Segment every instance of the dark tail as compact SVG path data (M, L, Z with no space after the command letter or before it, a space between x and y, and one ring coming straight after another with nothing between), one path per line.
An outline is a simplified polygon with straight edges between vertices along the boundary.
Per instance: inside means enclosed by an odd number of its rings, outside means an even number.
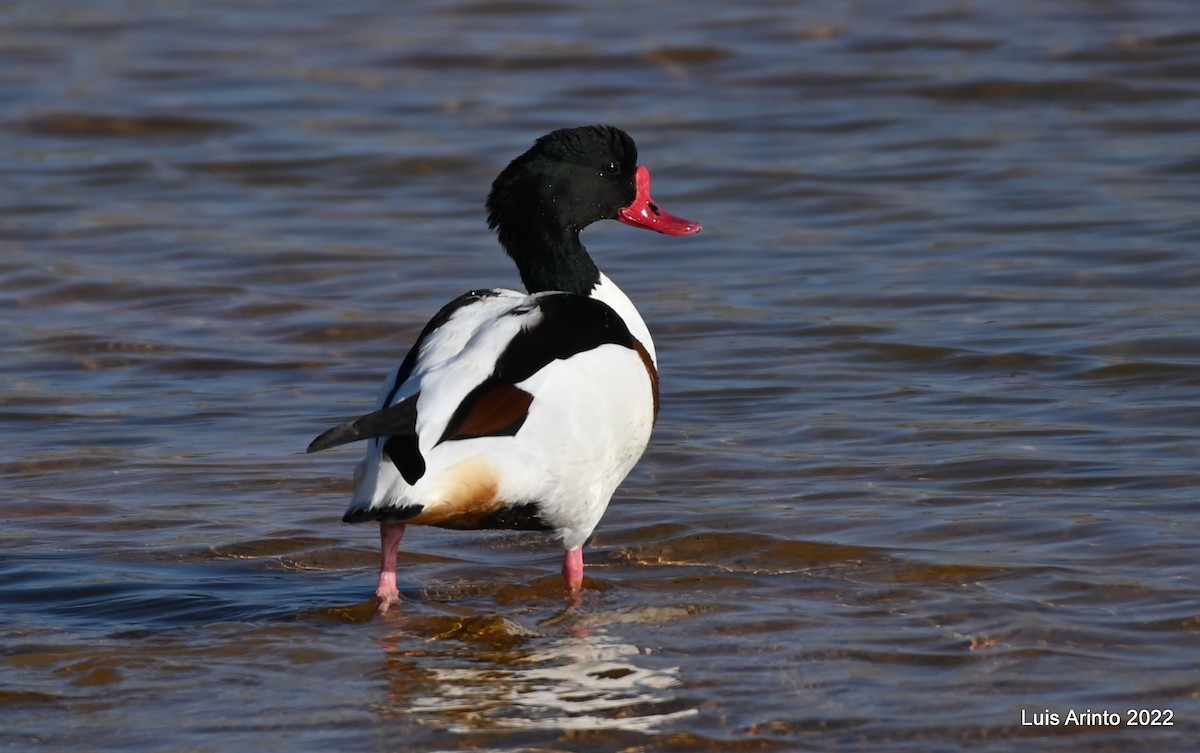
M353 419L322 433L307 446L307 453L313 453L359 440L380 437L405 436L415 436L416 408L418 392L397 404Z

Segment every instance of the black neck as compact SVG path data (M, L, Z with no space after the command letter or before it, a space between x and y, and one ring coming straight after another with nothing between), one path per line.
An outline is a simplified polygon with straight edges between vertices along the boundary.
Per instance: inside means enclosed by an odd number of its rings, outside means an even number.
M599 282L600 272L581 242L578 230L532 230L517 234L506 233L501 229L501 241L509 255L513 259L528 292L559 291L588 296Z

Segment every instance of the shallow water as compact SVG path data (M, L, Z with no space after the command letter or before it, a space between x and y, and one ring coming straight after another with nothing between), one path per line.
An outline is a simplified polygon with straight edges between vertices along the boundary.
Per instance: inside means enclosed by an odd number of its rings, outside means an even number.
M657 4L386 2L337 3L12 2L0 17L0 300L7 365L0 377L0 746L8 750L695 751L1190 750L1200 731L1200 506L1200 156L1200 21L1191 2L661 3ZM469 287L518 284L483 223L482 200L495 171L547 129L599 120L630 130L667 209L706 225L701 236L670 239L605 223L584 236L598 262L638 303L658 342L663 410L648 454L616 496L591 548L583 609L565 612L556 545L535 534L410 530L400 554L402 610L371 620L376 531L339 523L358 449L305 456L314 434L370 405L384 376L438 306ZM1125 726L1127 709L1170 710L1172 726ZM1122 724L1069 724L1069 713L1116 711Z

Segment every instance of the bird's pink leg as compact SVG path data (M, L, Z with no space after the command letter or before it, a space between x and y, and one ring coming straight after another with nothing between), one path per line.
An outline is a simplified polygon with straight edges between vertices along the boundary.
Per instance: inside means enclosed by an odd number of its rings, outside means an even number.
M401 601L397 585L397 553L400 542L405 530L405 524L382 521L380 525L381 547L381 562L379 580L376 596L379 601L376 612L379 616L385 614L390 606Z
M565 550L562 572L569 592L569 598L572 605L578 605L581 594L584 568L582 548Z

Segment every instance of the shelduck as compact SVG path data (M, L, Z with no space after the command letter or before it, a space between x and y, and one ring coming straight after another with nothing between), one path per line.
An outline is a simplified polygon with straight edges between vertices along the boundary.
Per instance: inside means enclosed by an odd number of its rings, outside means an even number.
M428 322L407 355L387 379L375 410L322 433L306 448L310 453L366 438L366 457L355 470L355 492L342 520L352 523L378 521L381 533L381 566L376 596L380 615L399 600L395 556L408 523L459 529L551 530L565 549L562 571L572 604L579 601L583 577L583 548L605 511L614 492L642 455L658 413L659 393L656 352L648 328L628 297L598 268L579 239L582 229L604 218L671 235L696 234L702 226L666 213L650 198L650 171L637 165L637 146L627 133L610 125L554 130L500 172L487 199L488 220L520 274L527 293L497 288L469 291L447 304Z

